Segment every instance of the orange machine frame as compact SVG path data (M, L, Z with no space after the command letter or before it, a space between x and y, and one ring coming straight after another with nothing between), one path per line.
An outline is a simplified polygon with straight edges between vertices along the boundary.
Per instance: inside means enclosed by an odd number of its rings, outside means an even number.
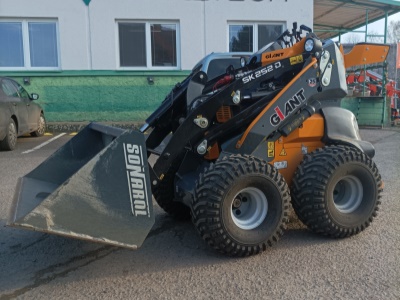
M268 150L273 150L270 155L274 157L273 161L269 161L270 164L286 162L287 166L286 168L279 169L279 171L284 177L287 183L290 185L296 169L303 159L304 155L324 146L324 144L321 140L324 135L324 120L323 116L319 114L315 114L309 118L298 128L286 137L281 137L275 142L268 142ZM274 149L271 149L272 145Z

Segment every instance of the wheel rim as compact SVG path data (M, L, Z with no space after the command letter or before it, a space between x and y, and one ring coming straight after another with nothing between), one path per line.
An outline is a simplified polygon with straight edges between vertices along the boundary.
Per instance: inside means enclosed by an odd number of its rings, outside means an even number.
M245 230L249 230L253 229L257 227L265 220L268 210L268 203L267 199L265 195L262 191L257 188L250 187L241 190L237 193L233 199L231 213L232 219L236 225L240 228Z
M354 212L360 205L362 201L363 195L363 186L361 182L357 177L350 175L344 177L338 182L334 188L333 193L334 204L337 209L342 213L346 213L346 214Z
M40 135L44 134L45 130L45 120L43 116L40 116L38 125L38 129L37 131Z
M17 138L17 134L15 125L12 121L9 125L9 133L8 131L9 138L9 142L10 146L11 146L15 145Z

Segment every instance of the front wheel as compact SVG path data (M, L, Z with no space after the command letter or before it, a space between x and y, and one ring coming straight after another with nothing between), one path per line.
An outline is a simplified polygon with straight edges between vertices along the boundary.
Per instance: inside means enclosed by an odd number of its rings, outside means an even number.
M193 223L204 240L213 248L225 254L232 256L244 256L256 254L266 250L267 246L272 246L281 236L288 220L288 212L290 204L290 197L287 184L277 170L264 161L250 156L232 155L224 157L208 167L200 176L196 186L195 195L191 210Z
M314 232L336 238L351 236L360 232L370 225L377 212L380 201L382 189L381 177L375 163L366 155L357 149L343 146L326 146L306 156L296 172L293 182L292 195L292 203L295 211L301 221Z

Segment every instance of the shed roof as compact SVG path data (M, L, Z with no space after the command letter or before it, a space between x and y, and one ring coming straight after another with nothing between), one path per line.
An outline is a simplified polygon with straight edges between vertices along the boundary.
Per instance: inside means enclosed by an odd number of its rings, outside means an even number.
M376 21L385 17L386 11L389 16L400 11L400 1L388 0L314 0L314 30L320 38L324 39L334 37L339 35L339 30L346 31L351 31L365 25L366 21L366 13L368 10L368 23Z

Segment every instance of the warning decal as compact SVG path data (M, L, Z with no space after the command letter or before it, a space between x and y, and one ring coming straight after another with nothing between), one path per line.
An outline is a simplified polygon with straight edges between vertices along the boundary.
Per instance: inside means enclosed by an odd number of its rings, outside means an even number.
M276 143L272 142L268 142L268 157L273 157L275 156L274 149L274 144Z
M298 64L303 62L303 56L301 55L297 55L299 56L290 57L290 63L291 65Z
M279 155L282 156L286 156L287 154L284 148L283 148L280 153Z

